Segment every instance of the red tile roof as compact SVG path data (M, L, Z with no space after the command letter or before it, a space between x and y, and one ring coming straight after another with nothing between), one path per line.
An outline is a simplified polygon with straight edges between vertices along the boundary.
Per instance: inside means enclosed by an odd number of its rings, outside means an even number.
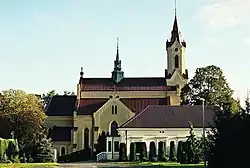
M169 96L168 98L121 98L120 101L124 104L131 110L134 112L138 113L144 109L149 105L168 105L170 104L169 100Z
M89 115L95 112L105 104L109 99L105 99L89 98L84 98L86 99L81 99L79 104L78 106L78 101L76 105L77 109L76 112L77 110L78 115Z
M152 105L147 107L139 113L129 120L122 125L120 126L123 128L188 128L189 126L189 121L191 121L194 127L199 128L203 127L202 126L202 106L198 105L194 106L174 106L156 105ZM213 118L216 108L212 106L205 106L205 127L209 127L209 124L213 122Z
M154 77L148 78L150 77L146 78L125 78L121 80L118 84L114 84L112 79L110 78L80 78L80 79L79 83L82 84L81 89L83 91L110 91L115 89L117 91L176 91L176 87L174 86L167 86L166 83L166 79L163 77Z

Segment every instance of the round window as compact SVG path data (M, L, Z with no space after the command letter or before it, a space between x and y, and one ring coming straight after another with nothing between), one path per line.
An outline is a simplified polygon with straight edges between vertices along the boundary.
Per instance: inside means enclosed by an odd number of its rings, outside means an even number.
M178 48L175 48L175 52L179 51L178 50Z

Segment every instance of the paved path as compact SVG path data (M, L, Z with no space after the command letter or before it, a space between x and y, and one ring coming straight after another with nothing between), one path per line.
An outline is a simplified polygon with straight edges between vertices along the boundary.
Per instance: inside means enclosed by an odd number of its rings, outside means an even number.
M93 162L79 162L77 163L64 163L59 166L59 168L69 168L67 167L76 168L117 168L121 167L126 168L132 167L127 165L122 165L109 163Z

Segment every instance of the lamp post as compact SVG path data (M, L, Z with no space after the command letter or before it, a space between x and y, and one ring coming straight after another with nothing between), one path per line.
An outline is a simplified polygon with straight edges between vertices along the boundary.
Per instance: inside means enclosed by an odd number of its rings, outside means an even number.
M204 151L203 149L204 154L203 152L204 158L204 168L206 168L206 152L205 147L206 149L205 142L205 117L204 110L205 112L204 108L205 104L205 99L203 98L201 98L202 102L202 121L203 133L202 137L203 135L203 145Z

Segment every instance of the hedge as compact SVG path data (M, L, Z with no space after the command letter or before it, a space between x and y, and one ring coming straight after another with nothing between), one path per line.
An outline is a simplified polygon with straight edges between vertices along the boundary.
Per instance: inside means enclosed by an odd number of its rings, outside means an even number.
M91 156L91 152L90 147L89 149L85 149L71 153L66 155L60 156L58 158L58 162L73 162L84 161L92 159Z
M0 138L0 162L5 160L16 161L18 160L18 155L19 151L18 142L16 139L6 139Z

